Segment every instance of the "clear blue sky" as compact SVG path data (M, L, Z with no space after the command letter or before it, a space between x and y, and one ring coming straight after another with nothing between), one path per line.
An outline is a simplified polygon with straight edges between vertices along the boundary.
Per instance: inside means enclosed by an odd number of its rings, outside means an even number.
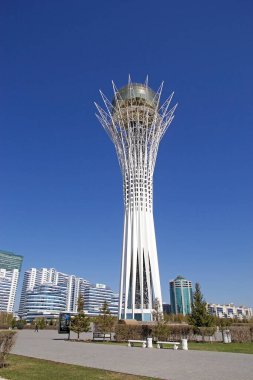
M252 1L132 1L23 1L2 1L0 7L0 249L13 251L24 256L23 270L33 266L54 267L63 272L76 274L95 282L105 283L118 291L123 221L123 208L121 176L113 145L95 117L94 101L100 102L98 90L101 89L112 98L111 79L120 87L125 84L130 72L134 81L141 82L149 74L150 84L155 90L164 79L164 100L173 89L179 105L174 121L161 143L154 177L154 212L162 288L164 301L169 301L168 281L179 274L200 283L207 301L252 305L253 230L253 44Z

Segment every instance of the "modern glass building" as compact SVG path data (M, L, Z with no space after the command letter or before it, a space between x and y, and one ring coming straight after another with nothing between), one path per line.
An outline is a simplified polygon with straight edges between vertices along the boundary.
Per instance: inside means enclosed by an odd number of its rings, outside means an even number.
M177 276L175 280L170 281L170 292L171 308L171 312L174 314L182 314L184 315L191 314L191 305L193 300L192 289L192 282L187 280L183 277L181 276Z
M111 314L116 315L118 314L118 305L119 295L113 292L111 288L103 284L94 284L96 285L91 285L85 288L84 295L84 310L88 315L92 316L96 316L100 314L100 310L104 302L106 302L111 313Z
M31 268L25 272L23 285L21 295L19 310L19 316L24 319L30 321L37 317L56 318L60 312L69 312L73 313L77 312L78 298L81 294L84 298L84 311L90 315L99 315L101 306L106 301L112 314L118 315L118 294L115 294L110 288L103 284L92 285L89 281L74 275L70 275L59 272L53 268Z
M19 273L21 270L21 268L23 260L23 256L14 254L14 253L6 251L0 250L0 268L5 269L9 271L11 271L14 269L18 269Z
M24 319L31 320L38 316L44 316L47 318L56 318L61 311L72 312L77 312L77 302L79 294L82 293L89 284L87 280L60 272L53 268L32 268L25 271L19 308L19 316Z
M0 250L0 311L3 311L11 313L13 310L15 300L18 281L20 271L22 266L23 256L19 255L6 251Z
M48 319L54 319L58 317L60 312L66 310L67 290L65 286L65 288L57 285L49 284L44 284L42 285L36 285L32 290L28 290L26 294L26 300L25 304L23 308L23 312L27 321L31 321L37 317L45 317Z

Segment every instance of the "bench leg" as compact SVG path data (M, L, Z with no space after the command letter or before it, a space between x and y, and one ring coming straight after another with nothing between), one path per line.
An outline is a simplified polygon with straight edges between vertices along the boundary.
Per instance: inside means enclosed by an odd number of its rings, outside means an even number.
M146 343L144 341L142 344L143 349L144 348L146 348Z
M173 347L174 350L177 350L178 349L178 345L175 344Z
M160 349L160 344L157 344L157 348Z
M128 343L128 347L131 347L131 343L129 341Z

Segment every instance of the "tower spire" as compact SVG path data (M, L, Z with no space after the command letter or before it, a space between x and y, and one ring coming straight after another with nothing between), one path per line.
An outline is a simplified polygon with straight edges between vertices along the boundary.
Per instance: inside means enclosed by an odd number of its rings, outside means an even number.
M156 93L148 85L148 76L144 84L133 83L129 74L128 85L118 90L113 82L114 97L111 103L101 91L101 95L106 107L106 111L96 104L98 112L97 117L115 145L116 150L123 177L125 214L124 219L123 251L122 256L119 307L119 319L152 320L154 300L157 298L162 309L162 300L153 214L153 176L159 143L164 134L174 117L175 106L169 111L169 107L173 94L169 97L161 107L159 106L162 90L163 82Z

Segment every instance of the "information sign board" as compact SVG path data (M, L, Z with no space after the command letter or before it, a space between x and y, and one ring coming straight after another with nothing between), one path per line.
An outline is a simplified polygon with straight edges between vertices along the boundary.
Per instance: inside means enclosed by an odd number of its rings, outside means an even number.
M68 334L70 333L71 315L70 313L60 313L59 316L59 322L58 333L61 334Z

